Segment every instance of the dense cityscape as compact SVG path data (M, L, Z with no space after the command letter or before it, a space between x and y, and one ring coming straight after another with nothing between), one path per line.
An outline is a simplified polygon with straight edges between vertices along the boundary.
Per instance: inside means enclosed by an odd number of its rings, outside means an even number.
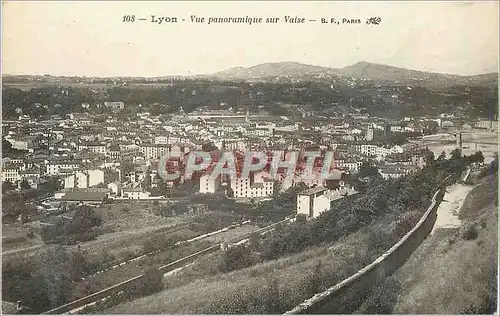
M1 71L2 179L2 300L0 314L189 314L200 315L397 314L498 314L498 94L498 29L499 1L336 1L296 2L196 1L6 1L2 3L2 60Z
M496 79L461 78L429 88L439 75L420 73L421 78L380 78L365 73L392 67L359 63L350 68L363 67L365 76L332 74L307 65L281 63L223 72L212 77L192 78L76 78L44 76L4 76L2 135L3 308L14 313L120 313L132 311L146 313L283 313L344 279L372 261L407 234L436 202L435 190L451 179L456 182L443 199L458 206L472 188L496 178L498 136ZM393 313L392 294L382 294L397 282L388 277L371 291L366 286L350 300L363 295L362 303L333 303L326 312ZM250 152L276 156L283 165L275 170L266 162L247 177L239 177L245 156ZM455 217L443 219L442 201L434 227L478 235L476 225L456 223ZM208 172L229 153L235 158L237 173L212 177ZM197 168L187 177L185 172L197 159L190 156L203 152L213 164ZM489 298L482 297L477 305L466 307L481 312L494 308ZM184 296L193 291L205 298L183 306ZM213 300L208 301L210 290L195 289L197 281L214 290ZM212 277L222 278L233 285L224 290ZM432 77L431 83L419 85L414 81ZM174 297L170 303L163 304L162 294ZM283 163L295 160L291 173ZM308 168L307 152L316 153ZM166 179L162 171L180 176ZM278 266L283 257L294 261ZM399 69L404 75L415 76L413 72ZM330 160L322 160L329 153L334 153ZM336 265L337 274L327 273ZM317 176L328 169L328 177ZM301 270L299 278L289 276ZM265 270L267 263L275 268Z

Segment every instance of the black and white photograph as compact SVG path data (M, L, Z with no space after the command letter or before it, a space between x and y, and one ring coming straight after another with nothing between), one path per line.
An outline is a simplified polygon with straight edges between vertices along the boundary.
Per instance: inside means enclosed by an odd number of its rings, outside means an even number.
M1 52L2 197L1 202L1 314L224 314L228 315L357 314L498 314L498 129L499 1L8 1L2 1Z

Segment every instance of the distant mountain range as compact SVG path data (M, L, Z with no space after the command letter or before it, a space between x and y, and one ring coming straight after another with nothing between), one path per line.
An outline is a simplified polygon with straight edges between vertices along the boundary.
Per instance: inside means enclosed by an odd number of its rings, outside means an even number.
M266 63L246 68L242 67L235 67L216 73L211 76L223 79L225 78L230 79L257 79L273 77L296 77L310 75L330 74L334 69L332 68L310 65L293 62L280 62L278 63Z
M463 76L419 71L362 61L347 67L339 68L333 68L310 65L292 62L265 63L246 68L242 67L231 68L205 77L229 80L254 80L276 78L292 78L299 79L307 77L334 77L360 79L406 84L414 84L425 85L429 84L448 85L486 85L493 84L498 81L498 74L494 73L471 76Z
M461 85L470 86L498 86L498 73L493 73L470 76L464 76L420 71L367 62L363 61L343 68L334 68L311 65L286 61L288 62L265 63L249 67L235 67L208 75L181 76L139 77L84 77L86 81L91 78L99 80L136 81L152 82L158 80L185 79L239 80L272 81L277 79L323 81L333 81L337 80L349 82L353 79L358 81L363 80L373 81L382 84L392 84L409 85L435 88ZM47 76L13 75L3 74L4 84L14 83L20 80L32 80L36 77L46 82L70 80L78 81L83 77L75 76Z

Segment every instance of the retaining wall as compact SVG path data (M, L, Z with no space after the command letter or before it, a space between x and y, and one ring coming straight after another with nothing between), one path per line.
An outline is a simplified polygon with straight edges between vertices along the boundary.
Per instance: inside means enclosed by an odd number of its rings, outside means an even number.
M392 247L373 262L353 275L323 292L319 293L284 314L298 314L313 313L318 314L347 313L351 311L345 310L339 311L338 308L346 300L350 300L355 299L357 291L368 291L370 287L396 271L409 257L429 234L433 227L437 217L437 209L445 194L445 187L442 187L435 192L430 205L418 223ZM450 178L449 177L443 181L444 186ZM352 304L351 300L348 304Z

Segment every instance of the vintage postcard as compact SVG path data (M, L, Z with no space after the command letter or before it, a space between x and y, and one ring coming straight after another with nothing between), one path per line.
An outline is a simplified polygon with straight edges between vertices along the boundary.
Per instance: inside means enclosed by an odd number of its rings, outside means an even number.
M498 91L499 1L330 1L181 1L2 1L2 314L491 314L498 311Z

